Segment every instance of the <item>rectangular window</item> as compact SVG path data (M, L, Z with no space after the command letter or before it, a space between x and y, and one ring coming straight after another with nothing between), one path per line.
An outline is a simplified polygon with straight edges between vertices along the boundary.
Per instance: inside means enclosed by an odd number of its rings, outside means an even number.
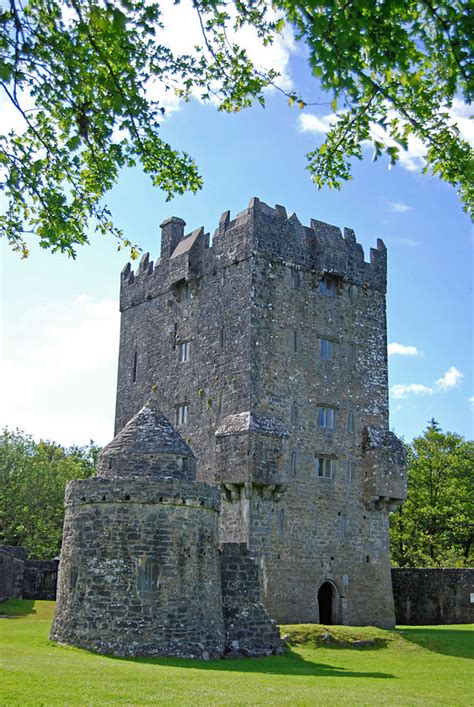
M334 408L319 406L318 409L318 426L322 428L328 428L333 429L335 425L335 412Z
M338 515L338 534L343 538L347 536L348 532L348 523L346 514L344 513L339 512Z
M188 404L181 404L176 407L176 424L179 426L187 424L188 420L188 416L189 406Z
M355 432L355 420L354 413L352 410L348 412L348 422L347 429L348 427L348 432Z
M321 478L333 478L334 474L335 465L335 461L333 459L326 457L317 457L316 460L316 468L317 476Z
M296 475L297 465L297 453L296 451L292 451L291 458L291 471L292 475Z
M179 344L179 362L188 362L190 359L190 343L189 341L187 342L183 342Z
M348 460L347 465L347 478L348 482L352 482L354 477L354 474L355 464L353 460Z
M294 289L299 289L301 284L300 277L300 272L296 270L292 269L291 271L291 275L292 283Z
M320 282L319 289L320 294L324 296L330 297L334 297L336 293L336 279L328 277L323 277Z
M334 355L334 342L330 340L321 338L320 341L320 358L324 360L329 360L333 359Z
M179 290L179 297L180 301L184 301L190 299L191 297L191 292L190 287L188 282L183 282L180 287Z

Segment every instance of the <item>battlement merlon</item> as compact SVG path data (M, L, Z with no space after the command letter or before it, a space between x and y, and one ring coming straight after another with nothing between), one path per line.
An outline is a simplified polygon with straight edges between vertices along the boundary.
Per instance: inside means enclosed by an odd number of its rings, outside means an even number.
M253 196L247 208L232 219L229 210L222 214L210 247L209 236L201 227L185 235L184 230L186 224L183 219L176 217L167 218L161 225L161 256L154 265L148 253L143 256L135 273L127 263L121 274L121 310L139 304L173 288L179 281L188 282L193 279L218 270L255 255L279 262L288 267L312 272L320 277L331 276L340 278L347 283L374 289L386 293L387 251L382 239L378 239L376 248L370 248L370 262L365 262L363 247L357 242L354 230L345 227L343 231L335 226L311 218L310 226L303 226L294 212L289 217L284 206L277 205L273 208Z

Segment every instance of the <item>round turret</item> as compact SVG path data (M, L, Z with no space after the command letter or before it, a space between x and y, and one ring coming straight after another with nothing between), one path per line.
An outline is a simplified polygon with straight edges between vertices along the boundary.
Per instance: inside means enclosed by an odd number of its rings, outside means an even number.
M159 411L154 401L150 399L103 450L99 457L97 468L99 477L117 479L121 478L150 477L157 479L171 478L192 481L196 480L195 458L193 452L170 422Z

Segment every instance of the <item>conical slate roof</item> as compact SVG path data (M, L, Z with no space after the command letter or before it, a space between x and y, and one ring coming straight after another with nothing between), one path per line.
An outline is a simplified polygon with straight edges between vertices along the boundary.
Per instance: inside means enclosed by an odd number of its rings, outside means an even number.
M149 399L139 411L103 450L102 454L114 454L118 452L128 454L172 454L194 458L193 452L177 431L160 411L153 400Z
M116 478L143 476L181 478L189 480L195 479L195 458L191 449L164 415L159 410L154 400L150 399L102 451L98 463L98 472L101 477Z

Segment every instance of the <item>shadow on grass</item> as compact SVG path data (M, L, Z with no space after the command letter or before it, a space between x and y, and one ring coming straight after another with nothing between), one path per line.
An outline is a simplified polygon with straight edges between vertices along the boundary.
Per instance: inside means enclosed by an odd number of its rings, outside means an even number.
M474 631L464 628L451 628L447 629L441 628L437 629L432 626L425 628L421 626L417 627L405 627L402 629L396 629L396 632L406 640L416 644L428 650L450 656L474 659Z
M354 671L337 666L307 660L289 648L284 656L275 656L260 658L250 658L238 660L212 660L208 661L173 658L154 658L144 657L134 658L103 655L102 657L112 660L123 661L160 666L241 673L262 673L266 674L321 677L374 678L382 679L395 678L393 674L378 672L368 672Z
M28 615L37 613L36 609L34 608L35 600L8 599L0 603L0 618L19 618Z

